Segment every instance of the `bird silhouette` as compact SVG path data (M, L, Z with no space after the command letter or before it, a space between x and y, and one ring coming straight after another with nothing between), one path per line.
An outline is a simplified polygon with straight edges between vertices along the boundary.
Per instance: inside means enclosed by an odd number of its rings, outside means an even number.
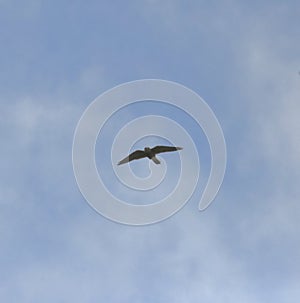
M137 159L146 158L146 157L152 160L155 164L160 164L160 161L156 158L156 154L175 151L184 149L182 147L166 146L156 146L152 148L146 147L145 146L144 150L137 150L132 153L128 156L118 162L118 165L124 164Z

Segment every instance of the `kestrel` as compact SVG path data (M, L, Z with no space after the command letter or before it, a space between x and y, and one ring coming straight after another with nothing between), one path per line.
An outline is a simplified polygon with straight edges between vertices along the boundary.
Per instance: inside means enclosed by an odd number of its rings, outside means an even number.
M152 148L146 147L145 146L144 150L137 150L135 151L125 158L118 162L118 166L119 165L130 162L130 161L139 159L147 157L157 164L160 164L160 161L156 158L156 154L166 152L170 152L184 149L182 147L164 146L156 146Z

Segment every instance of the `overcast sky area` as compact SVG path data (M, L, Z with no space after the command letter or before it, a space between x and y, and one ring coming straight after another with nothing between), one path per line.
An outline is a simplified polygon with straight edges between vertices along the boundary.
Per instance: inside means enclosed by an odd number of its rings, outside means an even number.
M93 302L132 303L237 302L250 303L254 302L295 303L300 301L300 202L300 72L300 1L125 1L28 1L0 0L0 109L1 154L0 169L0 302ZM119 84L145 78L165 79L183 84L204 98L216 115L223 130L227 146L227 168L223 184L215 201L203 212L198 211L199 200L208 177L210 166L209 146L201 129L183 112L152 102L126 107L116 114L99 135L96 147L96 162L108 188L118 196L134 204L145 203L151 200L151 192L133 194L113 180L110 147L122 124L145 114L165 115L182 125L195 141L201 164L201 176L195 193L186 205L172 217L157 224L138 227L119 224L105 218L90 207L79 191L72 168L72 145L75 128L84 110L98 95ZM165 195L177 183L179 158L176 154L162 156L171 169L156 196ZM134 147L169 142L155 138L145 138ZM141 160L133 166L137 174L144 175L145 160Z

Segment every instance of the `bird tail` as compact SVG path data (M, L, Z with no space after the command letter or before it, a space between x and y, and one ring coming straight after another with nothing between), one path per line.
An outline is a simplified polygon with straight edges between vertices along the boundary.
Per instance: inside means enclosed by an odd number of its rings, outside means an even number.
M151 158L152 161L157 164L160 164L160 162L155 156Z

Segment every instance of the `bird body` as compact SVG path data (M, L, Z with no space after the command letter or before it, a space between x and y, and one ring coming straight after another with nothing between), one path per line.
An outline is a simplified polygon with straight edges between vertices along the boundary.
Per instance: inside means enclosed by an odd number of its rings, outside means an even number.
M156 154L165 152L169 152L173 151L182 150L182 147L166 146L156 146L153 148L145 147L144 150L137 150L135 151L125 158L118 162L118 166L119 165L130 162L131 161L147 157L147 158L151 159L154 163L159 164L161 164L160 163L159 159L156 158Z

